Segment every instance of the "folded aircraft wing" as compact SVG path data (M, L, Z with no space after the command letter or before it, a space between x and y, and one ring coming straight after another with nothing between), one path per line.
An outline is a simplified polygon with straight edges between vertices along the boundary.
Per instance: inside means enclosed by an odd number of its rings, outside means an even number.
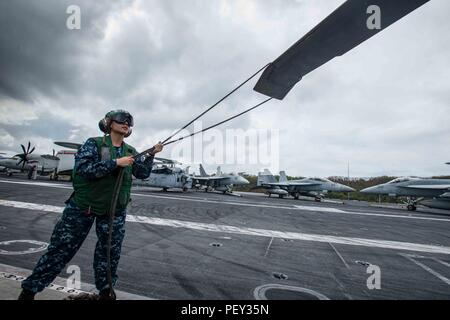
M270 186L287 187L288 185L289 184L282 182L262 182L261 185L264 186Z
M54 142L54 144L67 148L72 149L79 150L77 149L81 148L82 144L70 142Z
M266 68L253 90L281 101L302 77L334 58L344 54L424 4L430 0L347 0L343 4L298 41ZM380 8L381 29L368 28L368 21L372 13L368 8L373 4Z
M226 177L203 177L195 176L194 179L201 181L205 181L218 180L222 180L228 178Z
M440 198L446 198L444 199L450 198L450 184L438 184L434 185L416 185L402 186L402 188L420 190L433 190L442 191L442 194L439 195Z
M450 190L450 184L438 184L434 185L418 185L400 186L403 188L412 189L416 189L433 190L441 190L445 191L446 190Z
M289 186L312 186L321 185L321 183L316 182L312 183L314 182L291 182L290 184L289 182Z

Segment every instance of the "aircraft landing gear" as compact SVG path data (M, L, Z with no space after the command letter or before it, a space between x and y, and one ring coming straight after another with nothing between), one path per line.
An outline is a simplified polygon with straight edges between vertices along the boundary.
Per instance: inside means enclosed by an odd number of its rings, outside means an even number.
M58 180L58 176L54 171L51 175L50 173L49 179L52 180L56 181Z
M406 202L408 212L409 211L416 211L417 209L417 203L419 203L424 198L419 198L417 199L413 197L407 197Z
M163 192L167 192L168 190L168 188L163 188L162 190Z
M315 202L322 202L322 199L319 197L315 197Z
M299 193L295 193L294 195L294 199L297 200L299 199Z
M285 195L281 194L280 193L279 198L283 199L285 197L283 196Z

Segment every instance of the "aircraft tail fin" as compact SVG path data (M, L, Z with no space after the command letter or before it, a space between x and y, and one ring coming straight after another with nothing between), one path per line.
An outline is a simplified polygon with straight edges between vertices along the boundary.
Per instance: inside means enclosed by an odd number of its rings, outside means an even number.
M202 177L207 177L208 175L204 169L202 165L202 164L199 165L200 175Z
M275 178L272 174L268 169L264 169L264 172L260 172L258 173L257 186L261 186L268 183L272 183L277 182Z
M217 168L216 175L219 176L222 174L221 169L221 168L219 165Z
M285 171L280 171L279 173L280 175L279 182L286 182L288 181Z
M189 172L190 166L188 166L185 168L185 172L188 176L189 174Z

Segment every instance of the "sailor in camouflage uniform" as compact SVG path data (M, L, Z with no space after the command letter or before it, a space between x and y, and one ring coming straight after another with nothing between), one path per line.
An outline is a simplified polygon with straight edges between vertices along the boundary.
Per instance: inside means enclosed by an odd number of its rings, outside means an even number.
M132 156L137 154L136 150L122 140L131 134L133 119L129 113L123 110L115 110L106 114L99 124L100 129L106 134L102 137L89 138L76 154L73 175L73 182L74 192L66 202L66 206L61 217L55 227L46 253L40 258L31 275L22 282L22 290L19 300L33 300L35 294L41 291L52 282L76 253L87 236L94 222L98 240L96 245L93 264L95 276L95 285L99 291L99 299L111 299L107 276L108 213L115 183L117 176L118 167L123 167L125 171L122 186L120 190L114 219L111 246L111 272L114 286L117 280L116 273L125 232L126 208L130 200L130 195L132 175L139 179L145 179L149 177L151 171L154 155L162 150L163 146L159 144L155 145L153 154L149 154L134 161Z

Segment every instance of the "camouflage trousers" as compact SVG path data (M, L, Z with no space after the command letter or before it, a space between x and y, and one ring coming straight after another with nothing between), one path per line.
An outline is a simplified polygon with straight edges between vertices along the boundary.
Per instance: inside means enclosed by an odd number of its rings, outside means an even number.
M70 261L82 245L95 221L96 228L97 240L95 249L93 265L94 271L96 288L99 290L109 287L107 279L107 247L109 226L108 223L108 216L87 215L73 204L70 201L63 212L62 216L58 221L53 231L47 251L39 260L31 275L22 282L22 288L32 291L36 293L41 291L52 282ZM113 225L113 229L111 245L111 268L113 283L114 286L118 278L116 273L121 251L122 244L125 233L125 224L126 212L124 211L116 214Z

